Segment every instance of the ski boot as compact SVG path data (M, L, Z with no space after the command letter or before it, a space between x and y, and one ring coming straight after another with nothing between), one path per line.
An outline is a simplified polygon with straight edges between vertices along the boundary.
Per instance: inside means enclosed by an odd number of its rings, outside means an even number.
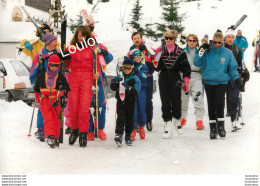
M35 132L35 137L41 141L41 142L45 142L45 138L44 129L43 128L39 128L37 132Z
M98 132L98 138L103 141L105 141L107 137L106 136L105 131L104 133L103 129L99 129Z
M88 132L87 139L87 141L94 141L94 132Z
M70 135L69 140L69 144L72 145L75 143L79 135L79 129L72 129Z
M55 146L58 147L59 147L59 138L55 138Z
M142 127L138 126L138 128L140 139L144 140L145 138L145 134L144 127Z
M87 134L89 133L85 132L80 132L79 135L79 146L82 147L86 147L87 145Z
M169 122L165 122L164 125L164 132L163 137L164 139L171 138L172 134L172 125L171 121L167 121Z
M153 127L153 126L152 122L146 122L146 127L148 131L152 131Z
M131 137L132 141L135 141L136 134L136 130L133 130L132 133Z
M72 127L67 127L65 130L65 134L70 134L72 129L70 128Z
M224 121L218 121L218 133L221 138L224 138L226 136L226 132L224 126Z
M122 134L116 134L114 139L118 147L121 147L122 145Z
M131 139L131 133L126 133L125 136L125 142L127 145L128 146L132 146L133 142Z
M181 118L180 120L180 124L182 128L185 124L186 126L186 119L185 118Z
M183 134L183 132L181 128L180 120L178 120L174 118L173 119L173 124L178 134L181 135Z
M238 121L236 120L236 116L234 115L231 116L232 127L231 132L236 132L236 131L241 129L241 127L238 127Z
M211 123L209 124L210 126L210 138L211 140L216 139L217 139L217 134L218 136L217 132L217 128L216 123Z
M203 130L204 128L203 121L201 120L197 120L196 124L197 130Z
M51 148L55 148L56 146L56 144L55 139L53 135L51 135L47 137L46 142Z

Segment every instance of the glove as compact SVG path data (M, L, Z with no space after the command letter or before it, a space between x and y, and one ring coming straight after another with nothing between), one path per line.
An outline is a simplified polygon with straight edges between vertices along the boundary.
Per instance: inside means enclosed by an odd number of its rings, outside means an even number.
M101 50L99 54L102 54L103 56L107 55L108 51L107 53L107 50L103 49L99 49Z
M25 41L24 44L25 48L30 51L32 51L33 47L31 43L29 41Z
M182 88L184 92L188 92L189 90L189 84L190 78L186 77L184 79L184 87Z
M240 91L242 92L246 91L244 89L244 87L240 78L239 78L235 80L236 84L237 84Z
M199 47L198 52L199 56L201 57L205 52L209 52L211 47L210 46L210 45L206 43L204 44L203 44Z
M125 82L123 82L122 85L123 86L127 89L129 89L129 85Z
M123 80L123 78L119 76L117 77L116 77L113 79L112 80L113 82L117 82L117 83Z
M134 80L133 78L129 80L128 83L129 86L134 87L135 83L135 78Z

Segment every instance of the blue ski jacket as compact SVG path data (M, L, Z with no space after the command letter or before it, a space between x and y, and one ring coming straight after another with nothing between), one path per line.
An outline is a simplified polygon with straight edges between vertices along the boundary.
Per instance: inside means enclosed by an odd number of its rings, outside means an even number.
M244 53L243 48L246 49L248 48L248 44L247 39L243 36L236 36L236 37L233 44L237 44L240 49L242 52L242 60L244 57Z
M209 52L205 52L201 57L197 54L194 58L193 62L195 66L203 68L202 69L202 78L206 84L214 85L223 84L227 84L229 79L231 78L235 80L239 78L239 75L237 71L238 66L236 61L231 50L225 48L223 44L220 48L216 48L213 44Z

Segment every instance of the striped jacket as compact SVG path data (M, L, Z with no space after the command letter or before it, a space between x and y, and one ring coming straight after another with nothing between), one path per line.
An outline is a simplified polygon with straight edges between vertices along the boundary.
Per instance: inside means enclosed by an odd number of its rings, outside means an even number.
M191 68L187 58L186 52L176 44L175 45L175 50L169 54L167 49L165 45L162 55L159 61L158 67L154 70L159 71L161 71L161 73L168 72L170 72L178 74L178 78L176 79L180 79L179 71L183 73L183 78L188 77L190 78L191 70ZM160 47L156 49L156 52L162 49Z

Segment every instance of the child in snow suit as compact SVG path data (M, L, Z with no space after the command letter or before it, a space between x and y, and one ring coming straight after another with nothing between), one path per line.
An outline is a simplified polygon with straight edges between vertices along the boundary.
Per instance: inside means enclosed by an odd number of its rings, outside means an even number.
M145 134L144 127L146 123L146 111L145 113L146 107L146 89L148 72L148 68L145 64L141 63L142 57L141 51L137 49L132 49L129 53L130 58L134 61L134 70L135 74L139 79L141 82L141 88L138 94L138 96L136 102L135 110L134 115L134 129L132 133L131 139L134 141L135 141L136 132L137 126L141 140L145 139Z
M60 64L60 60L57 54L53 54L55 55L50 56L48 66L46 72L42 72L37 79L34 88L36 96L36 100L39 104L41 109L44 120L44 131L45 135L47 144L52 148L58 147L59 143L58 139L60 134L60 120L59 116L61 108L59 98L62 96L67 95L67 91L70 91L70 89L66 79L59 69ZM41 97L39 96L41 92Z
M125 129L125 141L127 145L131 146L132 144L131 136L133 129L133 119L135 107L135 102L137 98L138 92L140 91L141 87L141 83L137 76L135 75L134 74L133 67L134 69L134 63L132 59L126 58L123 63L122 67L123 71L123 77L117 76L111 81L111 90L116 91L117 107L117 115L118 115L116 123L115 136L115 140L119 147L122 143L122 137ZM124 86L125 92L118 90L123 88ZM123 96L121 95L120 97L120 93L124 94ZM122 84L120 84L120 81L122 81Z

